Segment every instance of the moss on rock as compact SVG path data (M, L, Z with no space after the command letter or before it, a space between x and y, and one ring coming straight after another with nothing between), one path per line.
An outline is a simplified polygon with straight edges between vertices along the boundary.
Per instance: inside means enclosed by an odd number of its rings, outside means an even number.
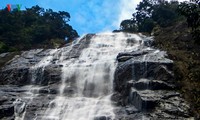
M154 43L157 48L167 51L170 59L174 60L174 69L176 81L180 87L180 91L189 103L190 103L192 110L196 115L196 116L200 116L200 45L196 44L195 45L195 40L193 40L191 33L191 29L187 27L187 26L186 22L180 22L176 24L176 25L165 28L160 28L160 30L157 30L155 35L154 33L155 39L155 43Z

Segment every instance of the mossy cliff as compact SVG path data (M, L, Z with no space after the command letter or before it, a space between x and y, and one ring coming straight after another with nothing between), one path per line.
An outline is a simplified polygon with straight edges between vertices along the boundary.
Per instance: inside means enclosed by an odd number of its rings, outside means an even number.
M191 105L191 110L195 113L198 118L200 114L200 45L196 44L192 37L191 33L191 29L189 28L188 27L186 22L180 22L175 25L165 28L154 28L154 32L153 33L155 37L155 44L154 42L155 47L159 48L159 49L167 51L169 58L173 60L174 62L174 69L176 81L179 87L178 89L183 95L186 99Z

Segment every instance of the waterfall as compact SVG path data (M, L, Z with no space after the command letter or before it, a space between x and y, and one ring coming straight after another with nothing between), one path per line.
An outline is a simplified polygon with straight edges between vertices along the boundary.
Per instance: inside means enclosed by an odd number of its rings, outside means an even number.
M136 49L139 46L141 38L137 35L120 33L116 34L112 33L106 33L102 34L98 34L90 39L90 43L88 47L82 50L80 55L78 58L64 59L64 56L66 51L62 50L61 59L59 60L59 64L62 64L62 81L59 88L59 93L53 101L52 100L50 106L43 117L43 120L97 120L103 118L110 119L114 119L115 116L113 112L113 107L110 98L112 94L113 79L114 73L116 66L116 57L119 52L124 52ZM127 44L127 38L134 38L131 45L129 40ZM75 44L81 44L80 40Z
M4 85L0 86L1 103L0 106L0 119L31 120L130 120L134 119L138 120L153 119L184 119L192 117L189 113L189 107L179 93L175 92L173 69L173 61L166 57L166 52L155 49L151 47L152 37L147 37L140 34L120 33L102 33L100 34L89 34L84 36L61 48L55 49L38 49L27 51L23 51L21 55L17 55L4 66L0 72L0 78Z

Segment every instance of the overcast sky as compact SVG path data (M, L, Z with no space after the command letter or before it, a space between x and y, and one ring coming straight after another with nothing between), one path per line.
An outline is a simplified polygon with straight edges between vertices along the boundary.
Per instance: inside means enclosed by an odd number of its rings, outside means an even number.
M119 25L122 20L131 18L136 6L141 0L1 0L0 3L0 7L3 8L8 4L21 4L23 10L25 7L30 8L31 6L38 5L46 9L50 8L56 11L66 11L70 13L71 17L69 24L76 30L79 34L80 35L88 33L94 33L107 31L111 31L119 28ZM184 0L180 0L178 1L182 1Z

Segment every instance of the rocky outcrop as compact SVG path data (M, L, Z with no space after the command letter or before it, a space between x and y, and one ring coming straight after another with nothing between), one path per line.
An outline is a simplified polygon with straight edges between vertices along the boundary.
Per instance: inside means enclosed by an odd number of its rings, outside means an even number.
M60 78L62 65L57 64L57 63L60 59L61 53L63 51L67 51L62 54L63 60L66 59L70 59L74 58L79 57L81 51L89 45L91 37L95 35L93 34L89 34L80 39L80 43L76 44L77 41L74 41L73 46L67 46L63 48L59 49L45 49L47 50L41 49L37 49L28 51L24 51L21 55L16 55L14 58L7 62L5 66L1 68L0 75L0 84L9 85L9 84L14 85L24 85L31 84L46 85L51 84L55 82L59 82ZM0 57L5 57L8 53L4 54L1 54ZM34 77L35 81L29 81Z
M156 50L149 47L152 41L150 38L139 35L145 40L141 41L134 41L136 39L128 38L126 42L132 46L137 42L140 45L138 50L134 50L131 52L125 52L119 53L116 57L118 64L114 76L114 93L112 97L112 104L113 102L116 120L151 119L161 120L168 119L193 119L189 111L189 107L179 93L174 91L177 87L174 83L173 66L173 61L166 58L166 53L162 51ZM61 61L66 60L71 60L70 63L73 63L75 58L78 58L84 48L88 47L90 40L94 35L90 33L78 41L74 41L71 45L57 49L38 49L29 51L25 51L20 55L15 56L12 60L8 61L5 66L1 68L0 73L0 119L10 120L11 119L22 118L25 120L36 119L40 120L46 113L47 108L53 108L56 106L53 100L60 94L59 88L62 81L63 83L61 74L64 67L67 68L69 64ZM73 80L77 76L72 75L69 81L66 80L65 83L70 85L63 88L63 96L71 97L78 91ZM91 97L90 92L96 87L91 83L86 84L87 88L83 90L83 95ZM107 120L112 119L108 116L96 116L94 120ZM97 44L101 47L107 47L106 44ZM5 57L7 53L5 54L1 54L0 57ZM105 75L105 80L109 76ZM83 61L84 64L87 61Z
M142 50L130 52L119 53L117 57L118 62L119 62L115 72L114 87L115 93L112 98L117 106L121 106L120 109L116 109L116 114L118 119L130 119L134 117L138 119L145 119L143 118L152 119L189 119L191 116L189 109L189 107L186 103L182 98L180 94L173 91L176 89L176 85L174 83L173 74L172 69L173 71L173 61L166 58L166 54L165 52L147 48Z
M61 82L62 66L63 68L64 64L58 64L63 60L77 58L81 53L81 51L89 45L91 37L95 34L89 34L80 39L80 41L76 40L72 43L74 45L65 45L67 46L62 48L56 49L37 49L28 51L24 51L19 55L14 56L11 60L7 61L5 65L1 67L0 74L0 119L10 120L11 119L22 118L25 120L30 120L37 117L42 113L50 106L49 101L53 100L59 92L59 85ZM5 53L0 55L0 59L10 55L12 53ZM66 95L71 94L71 90L65 90Z

